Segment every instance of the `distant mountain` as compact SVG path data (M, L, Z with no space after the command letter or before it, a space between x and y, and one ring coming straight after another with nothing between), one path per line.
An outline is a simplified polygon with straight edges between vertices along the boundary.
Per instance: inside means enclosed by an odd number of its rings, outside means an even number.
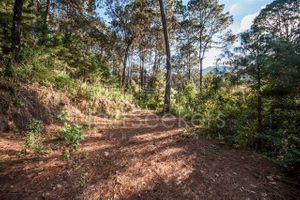
M224 73L229 72L231 71L231 67L225 66L210 66L208 67L203 69L202 74L203 72L203 76L204 76L211 72L214 73Z

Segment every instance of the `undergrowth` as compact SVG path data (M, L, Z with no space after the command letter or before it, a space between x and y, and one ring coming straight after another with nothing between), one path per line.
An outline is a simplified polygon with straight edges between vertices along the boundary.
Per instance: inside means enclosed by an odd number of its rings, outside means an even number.
M45 148L43 144L42 143L42 132L44 128L43 122L39 120L34 119L32 120L31 120L27 127L27 130L25 140L25 150L27 150L32 151L37 154L41 154L45 152Z
M133 95L126 93L126 94L121 91L119 76L113 71L109 71L107 65L97 58L91 57L91 62L87 67L90 69L86 69L81 66L77 66L77 64L72 62L73 63L66 62L63 57L59 53L63 50L59 49L55 49L40 47L36 49L23 49L23 58L22 62L15 66L13 68L14 79L26 83L37 83L61 91L66 92L74 98L77 99L83 99L89 101L94 101L98 99L103 99L115 101L125 101L133 104Z
M67 113L65 112L61 114L57 117L64 123L64 126L62 130L58 130L57 133L58 138L62 141L63 141L66 149L64 151L61 157L62 159L67 160L71 158L72 154L76 151L80 149L80 147L79 142L84 139L85 129L86 128L82 125L79 125L71 122L67 120Z

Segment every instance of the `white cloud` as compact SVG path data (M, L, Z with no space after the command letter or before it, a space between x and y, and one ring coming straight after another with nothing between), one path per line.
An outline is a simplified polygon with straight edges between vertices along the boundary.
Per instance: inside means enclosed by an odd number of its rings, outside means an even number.
M259 15L259 10L258 12L248 15L247 15L244 17L243 18L241 21L241 23L240 27L239 32L242 32L247 30L250 29L251 25L252 25L255 18Z
M229 11L231 14L235 14L237 11L239 7L239 3L237 3L233 4L230 8Z
M247 8L249 5L253 4L253 0L237 0L239 1L235 1L237 2L235 3L230 7L229 12L232 14L240 14L244 12Z
M257 12L247 15L246 16L242 18L240 26L239 32L242 32L247 30L251 28L251 24L252 25L254 20L259 14L262 9L266 7L264 6L262 6Z
M232 14L237 15L242 14L246 12L247 12L247 10L255 5L268 2L270 0L236 0L236 2L229 8L229 12Z
M214 49L216 48L212 49L211 49L207 52L205 57L203 61L203 68L209 67L210 66L214 66L216 63L216 59L219 55L221 52L221 50L219 49Z

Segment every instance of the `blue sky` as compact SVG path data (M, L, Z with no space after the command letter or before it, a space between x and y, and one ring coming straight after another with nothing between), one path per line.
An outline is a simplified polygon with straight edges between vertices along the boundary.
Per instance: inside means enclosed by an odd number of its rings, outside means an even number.
M232 30L236 33L243 31L251 26L252 21L258 14L261 8L268 4L272 2L272 0L219 0L220 4L225 4L225 10L230 12L231 15L233 15L234 21L233 25L231 27Z
M225 11L229 11L232 16L233 16L234 20L233 24L230 27L235 34L247 30L251 25L254 18L258 15L260 10L266 5L272 2L274 0L219 0L220 4L225 4ZM204 60L204 67L215 65L215 60L217 56L221 53L221 50L217 49L212 49L206 54L206 58ZM99 11L100 17L107 20L108 19L104 16L104 11ZM184 4L185 3L189 0L183 0Z
M235 34L242 32L250 28L254 19L259 13L260 10L266 5L272 2L274 0L219 0L220 4L225 4L225 11L229 11L230 13L233 17L234 21L232 25L230 27ZM215 65L215 60L221 52L221 50L217 49L211 49L207 54L205 59L204 60L204 68L210 66Z

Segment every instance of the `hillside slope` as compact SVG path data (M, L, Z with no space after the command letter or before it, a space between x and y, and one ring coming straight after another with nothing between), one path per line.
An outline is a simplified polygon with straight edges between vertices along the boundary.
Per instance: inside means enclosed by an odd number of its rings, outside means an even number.
M74 119L91 115L111 117L112 114L116 113L121 113L133 110L134 106L131 102L121 100L117 101L108 99L104 96L101 98L90 101L85 100L82 98L75 97L69 94L54 90L52 88L43 86L38 84L26 84L6 82L0 82L0 132L5 131L24 131L29 122L33 119L41 120L43 122L48 125L55 122L57 120L57 116L63 112L67 111Z

